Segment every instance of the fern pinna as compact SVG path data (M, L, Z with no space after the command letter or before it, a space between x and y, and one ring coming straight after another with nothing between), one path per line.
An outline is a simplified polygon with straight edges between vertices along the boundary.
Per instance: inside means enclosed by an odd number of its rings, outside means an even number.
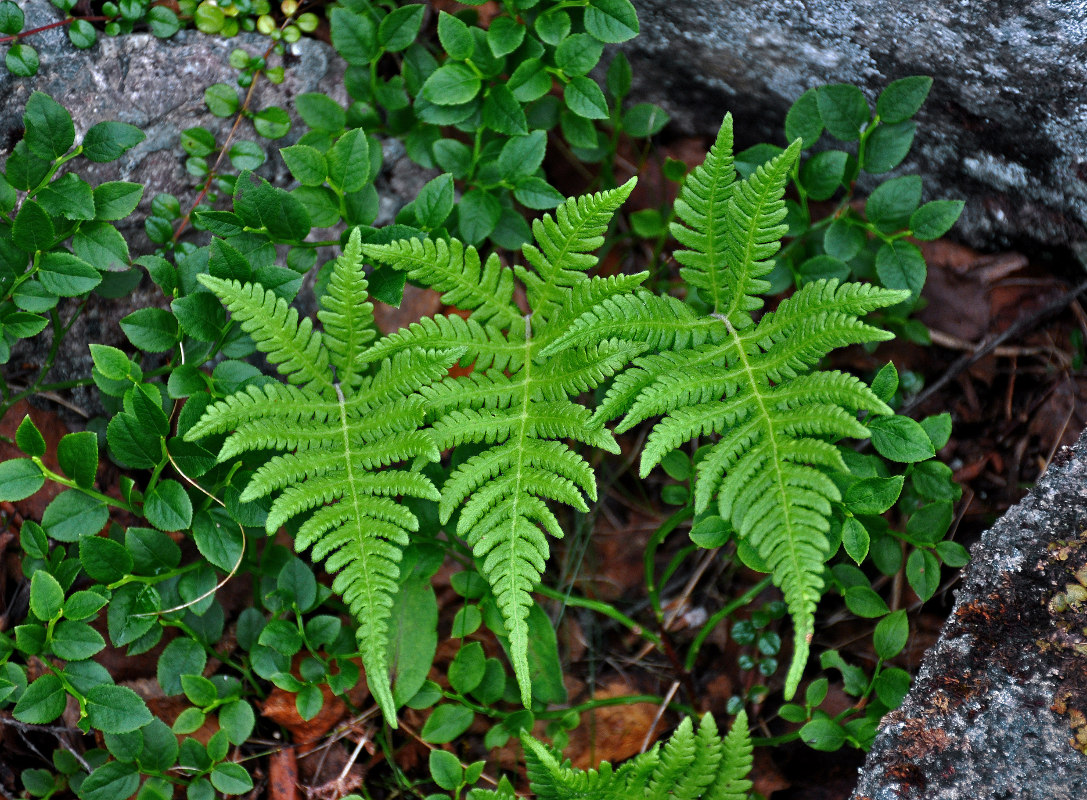
M715 498L719 515L731 524L740 542L753 548L782 591L795 625L794 657L786 679L785 698L793 697L806 663L817 601L822 591L832 504L842 498L830 474L847 469L835 445L840 438L869 436L856 412L893 413L862 381L842 372L813 370L821 358L839 346L890 339L892 335L860 320L870 311L902 301L909 293L825 279L807 284L756 322L751 313L761 310L775 253L786 230L784 188L800 149L798 141L744 180L738 180L732 158L732 116L726 116L716 142L703 164L689 174L674 208L680 221L670 229L683 248L675 253L683 280L712 308L708 315L699 315L670 298L644 293L606 300L577 320L547 354L605 339L650 340L657 352L640 356L629 370L617 377L597 412L597 421L624 415L616 429L621 432L650 417L660 415L640 459L644 477L668 452L697 437L720 435L696 467L695 511L704 513Z
M571 767L569 761L561 762L558 753L527 734L521 735L530 787L539 800L631 800L747 800L752 783L747 777L752 765L752 746L747 728L747 715L741 710L727 736L722 740L712 716L706 713L696 729L690 717L684 720L662 748L659 744L652 749L629 760L616 770L606 761L596 770L584 771Z
M636 342L594 340L551 359L541 355L575 318L604 299L628 292L645 280L647 274L602 278L585 274L598 263L591 251L599 247L611 218L633 188L633 181L617 189L568 201L532 225L536 244L522 247L528 266L506 267L493 253L484 264L476 250L457 241L405 240L383 245L363 245L364 254L375 261L406 272L411 281L440 290L443 301L470 313L467 319L455 314L424 319L376 343L364 358L380 359L418 350L464 348L463 363L474 365L471 375L447 378L421 389L425 411L436 446L442 450L467 443L490 445L452 471L442 488L439 510L443 524L460 508L457 532L472 549L482 574L489 582L507 629L511 660L526 706L532 698L527 652L530 594L539 580L550 551L545 533L562 538L563 530L546 501L555 500L587 512L586 500L596 500L596 484L590 464L563 441L569 439L617 453L618 445L599 419L572 398L599 385L644 348ZM523 284L531 313L523 313L514 300L515 278Z
M378 362L366 357L367 345L375 336L360 252L360 236L356 229L333 269L317 315L323 332L263 286L201 275L199 280L218 296L288 382L250 387L210 406L185 436L190 440L228 432L218 456L221 462L251 450L284 450L257 469L241 496L243 503L277 492L265 525L270 533L295 516L312 511L297 529L296 549L312 548L313 558L325 560L325 568L336 575L332 588L344 598L359 623L357 636L370 690L390 723L396 725L387 654L388 621L398 582L401 551L419 522L396 498L401 495L438 500L438 489L418 470L390 467L398 462L437 460L440 454L428 433L420 429L424 413L417 388L444 375L462 351L412 349Z

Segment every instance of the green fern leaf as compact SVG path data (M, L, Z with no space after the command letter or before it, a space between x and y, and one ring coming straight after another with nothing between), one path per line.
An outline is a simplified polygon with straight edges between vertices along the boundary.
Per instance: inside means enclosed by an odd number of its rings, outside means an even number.
M393 466L403 461L436 461L440 454L428 432L419 429L424 420L423 401L413 393L424 383L438 380L463 353L463 348L439 351L419 349L394 354L375 365L364 348L372 336L372 308L367 299L359 233L355 230L335 266L318 315L325 333L314 331L309 320L298 321L298 313L263 287L201 275L199 280L220 298L290 384L250 387L212 405L186 435L191 441L213 433L229 433L218 456L222 462L248 451L272 449L286 452L269 460L255 472L241 496L243 503L274 494L266 525L270 534L294 516L305 515L295 539L298 551L309 550L334 576L333 589L343 597L359 624L357 636L370 689L390 725L396 726L396 710L390 686L387 647L388 622L398 584L400 554L419 522L396 498L404 496L438 500L441 494L421 472Z
M713 308L704 318L674 298L656 298L645 293L607 298L578 316L546 351L554 356L595 341L625 338L657 351L637 357L627 371L617 376L597 411L597 421L625 415L616 429L621 432L650 417L660 416L641 455L641 471L644 476L672 450L695 438L718 439L698 465L695 483L696 510L702 512L716 496L719 512L767 564L788 605L796 633L793 661L786 679L786 699L794 694L806 661L829 545L827 538L832 505L841 498L829 474L846 469L831 441L869 435L856 413L891 414L891 410L857 379L835 372L813 372L822 358L837 347L892 338L889 334L862 321L863 314L902 301L906 294L865 285L820 281L807 285L756 322L751 315L762 307L767 275L785 230L784 187L801 145L797 142L743 181L736 180L731 151L731 118L727 116L714 146L704 164L692 171L679 194L673 233L684 248L675 253L683 276Z
M722 750L722 759L713 784L703 800L747 800L749 792L753 785L748 777L753 764L753 748L748 729L748 719L745 711L741 710L723 741Z
M499 328L507 327L521 316L512 300L514 286L513 271L501 265L497 256L493 254L482 267L479 255L474 247L467 247L457 240L443 241L408 239L381 245L362 245L362 251L369 257L407 273L408 277L431 287L443 293L441 298L444 303L472 312L472 318L479 322L489 321Z
M753 783L747 778L752 766L752 746L747 728L747 715L741 710L725 740L720 739L713 717L707 714L701 719L696 730L690 717L684 720L662 748L658 745L615 769L607 762L602 762L596 770L582 771L561 760L561 754L525 733L521 735L530 787L539 800L569 800L574 797L589 800L615 800L633 798L648 800L745 800Z
M597 263L594 255L613 214L633 189L633 181L618 189L570 200L532 226L537 242L522 249L529 266L503 267L492 257L482 269L475 249L458 243L405 241L362 248L370 258L408 272L413 281L446 292L445 300L473 313L467 321L455 315L420 321L373 344L367 358L379 358L419 348L460 348L473 373L430 382L419 391L436 448L442 450L464 444L485 444L489 447L456 467L442 488L439 512L444 523L461 507L457 532L472 549L482 574L489 582L507 628L511 659L525 705L531 704L527 619L534 589L550 555L547 536L562 537L562 526L548 504L555 501L585 512L597 493L591 467L564 440L572 440L618 453L618 445L599 420L573 398L605 381L644 348L642 344L602 337L567 347L559 357L548 358L548 349L573 321L598 303L631 292L646 275L591 278L585 273ZM532 313L525 316L513 301L513 275L523 282Z
M733 123L731 114L726 114L716 140L702 165L686 178L683 192L674 205L675 214L684 224L672 223L670 228L677 241L689 248L675 251L674 258L681 264L680 275L689 285L697 287L713 309L720 310L739 289L727 258L728 203L734 193L736 176L733 155Z

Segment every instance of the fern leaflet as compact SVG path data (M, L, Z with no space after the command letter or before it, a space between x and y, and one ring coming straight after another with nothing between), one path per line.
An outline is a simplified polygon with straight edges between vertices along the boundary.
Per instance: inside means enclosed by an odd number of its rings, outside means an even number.
M317 331L282 299L260 286L203 275L198 279L223 302L290 384L246 389L210 406L185 436L190 440L221 433L228 434L218 455L221 462L249 450L271 449L287 451L266 461L253 475L241 496L243 503L277 492L265 524L270 534L294 516L306 515L296 534L296 549L309 549L335 577L332 588L343 597L359 623L357 637L370 689L390 725L397 726L387 654L388 619L398 585L400 553L419 522L396 498L401 495L439 500L438 490L421 472L390 466L402 461L436 461L440 454L428 433L419 430L425 413L422 399L413 393L423 384L440 378L464 350L408 350L373 365L366 357L366 345L374 336L362 265L359 233L355 231L335 265L318 316L325 330Z

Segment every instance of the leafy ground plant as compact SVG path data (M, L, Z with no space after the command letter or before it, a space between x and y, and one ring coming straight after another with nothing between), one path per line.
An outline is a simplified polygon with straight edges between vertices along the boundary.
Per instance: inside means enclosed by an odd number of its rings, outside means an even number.
M279 153L300 185L286 191L252 174L262 164L239 142L220 144L197 128L182 136L191 172L205 182L189 215L175 198L157 197L146 229L161 250L137 260L163 297L121 321L130 348L91 343L92 376L109 419L50 444L29 416L13 438L23 455L0 464L0 501L21 502L51 483L61 490L19 533L29 606L12 633L0 630L0 707L23 732L60 721L99 739L22 773L25 790L43 798L71 788L82 798L244 795L272 724L255 713L279 692L301 721L317 720L335 702L357 710L392 763L407 736L430 746L429 775L390 774L398 792L424 797L516 797L517 775L491 778L482 759L464 765L444 744L479 754L515 743L537 797L745 797L751 760L747 712L772 710L781 737L824 750L869 744L881 715L902 701L910 675L889 663L906 645L910 622L878 593L878 574L901 575L922 600L935 593L941 566L965 563L962 547L944 540L958 488L934 457L951 433L947 414L916 422L894 413L900 376L890 364L863 381L824 363L837 347L884 342L909 322L917 274L900 287L879 253L913 246L904 239L949 224L954 207L910 204L898 183L883 191L898 210L894 224L848 203L858 169L878 172L913 139L908 119L928 90L924 79L894 84L863 119L853 91L832 86L801 98L788 120L789 147L733 155L730 116L701 167L665 166L683 185L674 209L633 218L658 256L675 239L676 277L652 263L633 275L600 268L635 182L615 186L612 160L619 137L653 134L664 121L651 106L624 108L630 67L616 55L602 90L589 75L606 44L632 37L638 25L627 0L510 2L485 26L474 13L438 14L428 40L421 5L388 6L356 1L329 10L332 41L349 61L350 109L319 95L301 95L297 110L310 131ZM8 158L0 188L0 258L10 278L0 312L8 347L51 326L62 337L61 299L128 291L141 276L112 223L132 212L143 188L132 183L91 187L69 171L77 156L109 161L141 141L132 126L102 122L77 145L69 112L38 92L26 107L26 135ZM588 583L560 584L548 575L551 551L607 502L600 467L616 456L639 460L643 477L662 466L663 500L679 508L644 541L646 606L603 602ZM570 703L549 599L623 627L676 678L673 692ZM644 700L672 707L684 720L668 742L619 766L583 771L564 763L559 750L586 711ZM684 641L669 629L662 592L704 550L703 563L765 575L727 599ZM871 671L828 649L817 660L857 702L829 713L829 680L809 658L821 602L873 621ZM401 135L415 160L444 168L388 227L376 228L380 133ZM730 701L731 733L722 740L695 687L709 638L724 629L740 650L739 669L759 675ZM552 129L572 156L600 166L600 191L565 200L547 181L542 167ZM110 644L131 656L155 653L157 693L182 707L160 720L155 696L119 685L97 660ZM399 303L406 281L436 291L447 310L381 336L373 302ZM882 286L843 280L870 277L858 252L844 273L820 274L808 263L839 225L872 256ZM208 92L208 106L277 139L287 114L252 112L233 86ZM824 129L859 146L843 157L801 156ZM842 189L834 221L813 220L807 201ZM309 270L315 271L316 318L303 317L294 303ZM44 390L49 364L24 387L1 387L7 405ZM268 70L260 56L233 57L243 87ZM778 275L793 273L798 290L771 306ZM285 2L280 38L306 15ZM188 10L207 28L216 12L203 3ZM317 242L314 227L345 227L341 237ZM252 588L244 608L225 600L237 586ZM318 268L318 247L336 247L339 257ZM782 644L788 614L794 643Z

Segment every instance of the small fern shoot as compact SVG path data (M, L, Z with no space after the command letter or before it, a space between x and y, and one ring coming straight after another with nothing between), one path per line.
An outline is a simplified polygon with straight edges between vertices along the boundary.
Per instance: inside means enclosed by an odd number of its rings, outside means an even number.
M374 335L360 248L360 236L356 229L334 267L318 314L323 333L263 286L202 275L198 279L222 301L288 382L244 389L211 406L185 436L191 440L228 432L218 456L221 462L251 450L284 450L257 469L240 497L245 503L277 492L265 525L270 534L294 516L307 514L296 535L296 549L309 549L335 577L332 588L343 597L359 623L357 637L369 687L390 725L397 726L387 658L388 621L398 582L401 551L419 522L396 496L439 499L437 488L418 470L391 467L400 461L436 461L440 454L428 433L420 428L425 412L416 391L423 384L440 378L461 354L460 350L414 350L397 354L376 364L364 354Z
M647 294L603 302L577 320L547 354L603 338L651 341L658 352L640 356L613 384L597 412L598 420L624 415L616 429L621 432L650 417L658 416L640 460L644 476L670 451L697 437L719 437L697 467L694 510L704 512L715 499L719 515L731 523L740 541L754 549L783 593L795 626L794 657L786 678L785 697L793 697L807 660L816 604L822 592L832 504L842 498L829 474L847 469L834 443L844 437L867 438L868 432L856 413L890 414L892 410L858 379L837 371L812 371L829 351L846 345L891 339L893 335L861 321L866 313L904 300L909 293L823 279L806 285L756 322L752 314L762 308L774 256L786 231L784 195L787 178L801 148L798 141L744 180L737 180L732 153L732 119L728 115L705 162L689 174L676 201L672 233L684 248L675 253L681 276L712 309L707 316L676 308L678 301Z
M595 387L620 369L644 347L634 342L599 340L569 349L556 359L541 356L575 318L602 300L628 292L645 280L646 274L605 278L587 276L611 218L633 188L633 181L617 189L570 200L532 225L536 244L522 248L528 266L506 267L494 253L483 264L475 248L454 241L406 240L383 245L363 245L363 252L373 260L406 272L411 281L440 290L444 301L471 313L467 320L456 314L425 319L379 341L365 357L372 360L418 350L464 348L463 362L475 367L469 376L448 378L421 388L426 415L439 450L474 442L488 447L454 469L442 488L439 510L443 524L460 508L457 532L471 548L480 570L492 588L508 633L511 660L526 707L531 702L527 619L535 588L550 552L546 534L560 538L564 531L546 501L559 501L584 512L596 497L595 479L590 464L563 441L569 439L617 453L617 444L598 419L572 398ZM515 279L524 284L530 313L523 313L514 300Z
M741 710L727 736L721 740L713 716L706 714L696 728L691 718L685 718L667 742L637 756L615 769L605 761L597 769L586 771L574 768L555 751L527 734L522 734L528 776L531 788L539 800L568 800L575 798L590 800L746 800L752 784L748 777L753 761L746 714Z

